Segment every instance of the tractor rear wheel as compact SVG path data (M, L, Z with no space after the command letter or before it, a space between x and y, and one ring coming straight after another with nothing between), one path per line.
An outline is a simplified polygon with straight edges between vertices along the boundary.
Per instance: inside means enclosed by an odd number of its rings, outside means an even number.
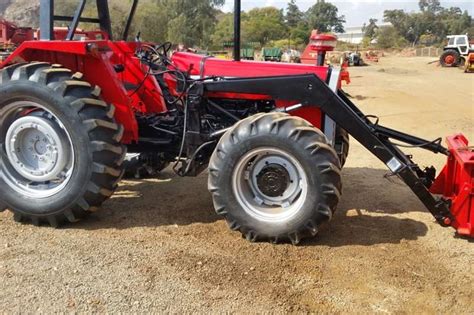
M216 212L225 218L232 230L240 231L248 241L267 240L273 242L290 240L295 245L304 237L317 234L320 224L331 219L341 193L340 163L334 149L329 145L323 133L301 118L279 113L269 114L258 114L243 120L238 123L222 137L210 160L208 188L212 194Z
M458 51L457 51L453 49L449 49L445 51L444 51L440 58L440 64L444 67L455 67L459 64L461 57Z
M47 223L55 227L65 221L75 222L100 205L113 194L122 175L122 164L126 149L120 143L124 129L114 121L114 107L103 102L99 96L101 90L80 79L83 76L79 73L72 75L71 71L60 66L38 62L23 64L17 64L3 69L0 73L0 162L0 199L14 214L15 221L30 221L36 225Z

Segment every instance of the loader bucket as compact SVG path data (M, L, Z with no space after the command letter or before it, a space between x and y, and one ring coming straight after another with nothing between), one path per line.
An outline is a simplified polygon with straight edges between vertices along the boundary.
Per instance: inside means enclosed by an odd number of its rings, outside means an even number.
M459 235L474 237L474 154L473 147L469 147L468 141L464 135L460 134L447 137L447 141L449 152L448 161L440 174L433 184L430 189L431 193L441 195L452 202L451 209L453 220L446 223L454 227L457 231Z

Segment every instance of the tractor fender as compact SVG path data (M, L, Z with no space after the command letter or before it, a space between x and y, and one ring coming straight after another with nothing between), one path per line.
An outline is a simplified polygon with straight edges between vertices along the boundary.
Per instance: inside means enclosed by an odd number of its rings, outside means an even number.
M1 69L8 65L36 61L47 62L51 64L60 64L64 67L74 72L78 72L79 79L86 81L91 84L100 87L102 97L106 102L115 106L115 111L114 115L117 121L124 126L124 135L122 141L127 144L138 140L138 125L133 112L132 99L128 95L111 62L109 53L111 52L110 46L114 43L107 41L28 41L20 45L0 66Z

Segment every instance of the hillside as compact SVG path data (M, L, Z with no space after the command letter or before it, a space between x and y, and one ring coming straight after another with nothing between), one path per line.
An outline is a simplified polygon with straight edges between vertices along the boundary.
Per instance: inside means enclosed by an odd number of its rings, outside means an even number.
M16 23L20 26L25 26L38 27L39 23L39 0L0 0L0 17L5 19Z

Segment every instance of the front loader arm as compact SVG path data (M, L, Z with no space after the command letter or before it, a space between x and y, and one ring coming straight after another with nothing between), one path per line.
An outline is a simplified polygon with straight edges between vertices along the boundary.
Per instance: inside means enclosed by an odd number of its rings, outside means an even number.
M453 218L450 212L450 202L442 198L436 197L430 193L429 187L434 179L434 169L430 168L426 171L421 171L417 165L394 144L390 142L390 138L439 153L447 154L448 150L437 142L430 141L411 136L373 123L348 99L342 91L338 93L333 92L327 84L313 74L302 75L252 78L243 78L214 81L204 83L205 92L228 92L267 95L276 100L290 100L299 102L303 106L317 106L327 115L384 163L392 172L400 177L405 182L424 204L440 224L449 225Z

